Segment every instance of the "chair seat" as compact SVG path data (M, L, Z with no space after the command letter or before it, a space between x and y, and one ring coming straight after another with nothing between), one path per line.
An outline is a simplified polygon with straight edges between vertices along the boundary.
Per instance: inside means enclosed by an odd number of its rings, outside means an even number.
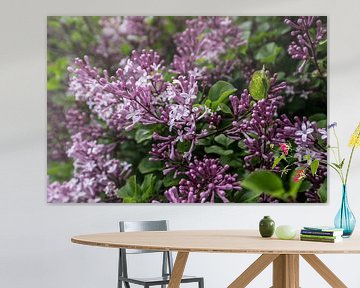
M135 277L133 278L119 277L119 280L140 285L148 284L152 285L156 285L167 284L170 280L170 276L162 276L160 277L138 278ZM184 275L182 278L181 283L195 282L199 281L202 277L188 276Z

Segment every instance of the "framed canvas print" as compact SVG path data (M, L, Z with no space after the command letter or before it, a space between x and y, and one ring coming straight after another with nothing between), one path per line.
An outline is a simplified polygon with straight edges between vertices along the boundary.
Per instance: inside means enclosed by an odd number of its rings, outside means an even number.
M48 177L47 200L51 203L320 203L327 202L327 18L322 16L295 16L184 17L116 16L103 17L57 16L48 18L47 103L48 126L47 137Z

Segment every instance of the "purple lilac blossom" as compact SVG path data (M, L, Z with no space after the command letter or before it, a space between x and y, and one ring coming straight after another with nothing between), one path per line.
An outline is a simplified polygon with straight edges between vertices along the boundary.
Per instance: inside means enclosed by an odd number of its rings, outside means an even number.
M158 54L152 51L145 51L144 49L141 53L134 51L123 67L119 68L116 73L116 77L109 77L108 73L104 70L104 76L99 75L95 67L91 67L87 57L84 61L76 58L75 67L70 67L69 71L73 73L70 84L70 90L74 93L76 98L87 102L89 108L96 112L100 118L104 120L110 127L118 131L123 129L130 130L138 123L145 124L165 123L161 118L161 107L158 103L162 101L160 95L166 88L161 72L162 66L162 62ZM159 108L158 112L155 108Z
M124 46L136 47L139 50L143 49L152 44L151 42L159 37L161 31L154 26L149 24L150 17L140 16L121 16L109 17L105 16L100 18L99 24L101 28L101 33L98 40L98 44L96 48L96 52L101 55L114 65L118 64L125 55L123 53L121 49Z
M181 75L190 75L200 80L208 81L216 75L216 78L219 79L231 73L236 64L236 60L222 60L220 56L232 49L234 50L246 43L243 39L242 30L234 24L230 17L198 17L197 18L186 21L186 30L180 33L175 36L176 52L172 65L173 71ZM204 63L212 64L215 68L212 74Z
M316 56L316 49L319 44L322 40L326 39L326 34L327 32L321 21L318 17L312 16L300 16L295 22L287 18L283 21L288 25L292 27L291 35L296 37L296 41L294 41L289 45L288 52L293 59L302 60L302 62L298 68L298 72L302 73L306 63L310 60L317 61ZM314 36L311 35L310 31L314 26L316 30L316 35Z
M87 111L83 111L79 108L71 108L66 111L66 127L68 131L71 135L74 135L81 132L82 138L91 139L95 140L101 137L104 133L104 129L95 118L94 116Z
M128 177L131 171L131 165L125 162L121 162L117 159L111 158L111 153L115 145L98 144L95 140L83 140L81 132L72 136L72 145L67 152L69 157L73 159L74 171L74 175L71 180L63 183L55 182L51 183L48 187L48 202L98 202L105 198L104 201L119 202L120 200L116 194L116 190L124 184L124 180Z
M282 115L278 121L280 126L277 133L277 137L287 139L292 139L297 146L295 156L297 159L296 165L299 167L303 167L305 162L309 161L307 158L310 158L310 162L316 159L320 161L319 167L315 176L308 172L305 177L310 181L312 185L305 195L307 198L307 202L320 202L318 193L317 192L327 175L327 168L326 164L327 154L325 147L320 146L319 140L327 140L323 136L324 129L318 128L316 122L311 122L305 117L295 117L293 123L286 115ZM304 137L305 133L304 127L306 127L306 137Z
M156 52L143 50L141 53L134 51L123 67L119 68L116 73L116 77L109 77L105 71L104 78L98 74L96 68L90 66L88 58L84 61L79 59L75 60L75 67L69 69L74 75L70 84L71 90L79 100L86 101L89 107L112 128L118 131L133 129L136 124L150 125L159 124L166 126L169 132L165 137L154 133L153 139L158 142L153 144L152 155L154 159L165 159L176 160L180 155L175 149L177 142L190 141L190 148L181 156L190 160L198 137L204 135L206 131L196 132L196 123L210 112L205 106L193 107L198 91L198 87L194 77L188 77L180 76L170 82L166 82L163 77L163 62Z
M224 202L229 202L227 198L226 192L233 190L241 190L240 185L237 180L237 174L225 174L230 167L228 165L222 166L218 159L209 159L205 157L203 160L194 159L194 161L189 164L185 173L187 177L180 180L179 186L168 189L165 193L165 195L169 202L176 203L204 203L209 202L213 203L217 200Z
M274 144L285 143L284 139L277 137L277 121L276 121L278 108L283 104L283 98L280 94L288 87L284 81L276 85L277 75L275 74L270 79L270 86L267 98L259 101L251 107L250 103L251 96L246 89L239 98L235 96L230 97L233 113L237 118L232 122L232 127L225 132L230 137L236 140L242 140L247 148L249 155L245 156L244 159L246 167L251 169L255 169L254 162L256 160L260 161L260 168L270 169L273 162L274 154L269 145ZM247 113L251 113L249 118L245 117Z

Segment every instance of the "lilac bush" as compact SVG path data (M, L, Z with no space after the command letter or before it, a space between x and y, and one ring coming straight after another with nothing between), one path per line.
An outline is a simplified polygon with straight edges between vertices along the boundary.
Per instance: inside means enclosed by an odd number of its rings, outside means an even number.
M326 18L322 17L187 17L49 17L48 112L48 201L57 203L80 202L215 203L242 202L276 203L283 202L324 202L324 185L327 176L326 157ZM66 46L63 39L69 39Z

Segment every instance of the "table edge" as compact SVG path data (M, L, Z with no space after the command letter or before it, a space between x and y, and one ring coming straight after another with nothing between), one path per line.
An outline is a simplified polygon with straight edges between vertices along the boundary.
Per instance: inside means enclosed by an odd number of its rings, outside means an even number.
M126 249L146 250L153 251L165 251L178 252L201 253L213 253L236 254L291 254L295 255L312 254L360 254L360 250L350 251L338 251L320 250L314 251L306 250L308 251L294 250L276 250L272 251L259 249L216 249L194 248L189 249L176 247L165 246L159 247L160 246L144 245L121 244L103 243L94 241L80 240L75 238L80 236L71 237L71 242L75 244L97 247L105 248ZM331 243L327 243L325 244L335 245Z

